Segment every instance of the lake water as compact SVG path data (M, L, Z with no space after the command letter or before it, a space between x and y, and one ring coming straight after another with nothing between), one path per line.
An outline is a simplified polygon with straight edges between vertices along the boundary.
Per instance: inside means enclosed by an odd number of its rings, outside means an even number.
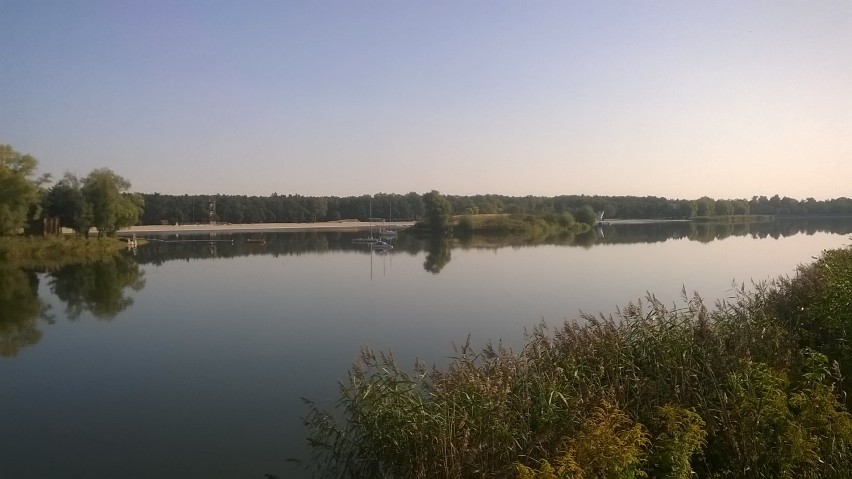
M442 365L469 333L474 346L500 338L513 349L522 346L524 330L543 321L553 324L586 313L610 312L651 292L670 303L678 300L682 288L699 291L708 303L731 295L733 282L759 281L789 274L825 249L849 245L852 226L848 220L725 226L682 223L608 226L577 238L498 238L432 242L400 237L391 252L379 253L351 242L356 233L256 233L250 235L171 237L142 246L135 254L92 267L75 266L49 273L0 268L0 478L263 478L266 472L295 478L306 474L286 459L305 457L302 396L330 405L335 401L337 384L363 346L392 350L402 364L411 364L416 357Z

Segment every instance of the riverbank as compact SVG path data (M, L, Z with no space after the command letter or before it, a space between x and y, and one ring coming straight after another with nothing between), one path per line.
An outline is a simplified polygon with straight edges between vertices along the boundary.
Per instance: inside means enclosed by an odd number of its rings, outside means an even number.
M111 257L127 249L127 243L117 238L83 238L70 235L35 237L20 236L0 238L0 262L18 267L24 267L40 269L52 269L69 264L90 262Z
M146 225L134 226L122 229L116 233L120 236L126 236L146 234L209 233L269 232L286 231L356 231L367 230L371 228L380 229L390 228L395 229L401 229L413 226L413 222L398 221L394 222L370 223L358 221L333 221L331 222L301 223L265 223L243 224L192 224L170 225Z
M462 236L478 234L491 234L504 235L521 233L536 236L562 234L577 234L588 230L590 225L577 222L569 215L497 214L485 214L481 215L462 215L457 217L453 227L455 232Z
M596 225L623 225L646 224L669 223L688 223L694 221L691 219L609 219L596 222Z

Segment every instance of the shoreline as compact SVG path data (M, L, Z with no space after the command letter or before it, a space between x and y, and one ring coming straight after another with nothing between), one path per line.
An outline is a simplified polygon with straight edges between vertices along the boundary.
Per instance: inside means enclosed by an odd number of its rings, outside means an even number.
M692 219L610 219L606 219L601 221L597 221L593 226L604 225L602 226L615 225L624 225L643 224L666 223L679 223L692 222Z
M226 232L230 233L251 232L306 231L324 230L329 231L352 231L367 230L371 228L390 228L401 229L413 226L414 222L404 221L385 222L372 224L358 221L332 221L330 222L302 223L263 223L241 224L193 224L171 225L146 225L127 227L116 232L117 236L126 236L144 234L198 233L209 233Z
M134 234L213 233L222 232L229 233L252 232L311 231L356 231L367 230L371 227L370 223L356 220L333 221L306 223L289 223L209 224L153 225L139 225L121 229L116 232L116 236L130 236ZM693 219L622 219L614 218L596 222L593 226L626 225L631 225L661 223L682 223L697 222ZM414 226L415 221L391 221L371 224L375 228L383 228L404 229ZM72 230L63 227L63 234L73 234ZM98 234L93 227L92 234Z

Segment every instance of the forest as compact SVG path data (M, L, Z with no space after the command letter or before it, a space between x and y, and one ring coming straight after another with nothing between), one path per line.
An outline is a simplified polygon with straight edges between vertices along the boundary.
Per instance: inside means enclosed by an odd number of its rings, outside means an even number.
M35 177L39 161L30 155L18 152L9 145L0 145L0 236L15 236L31 227L33 223L45 218L58 218L62 226L71 228L79 235L88 236L92 227L98 230L98 236L113 235L120 228L137 224L143 208L142 196L130 192L131 183L107 168L98 168L81 178L68 172L54 184L52 175L48 173Z
M450 205L452 213L458 215L495 214L503 213L540 215L574 213L587 206L604 213L606 218L636 219L640 218L681 219L735 215L814 216L830 216L852 215L852 199L844 197L821 201L811 198L802 200L776 195L771 197L755 196L750 199L713 199L705 196L695 200L669 199L662 197L564 195L555 197L533 196L518 197L486 194L469 196L444 195ZM302 222L336 221L348 219L369 220L371 212L373 220L418 220L424 215L423 195L412 192L405 194L382 193L349 197L286 195L274 193L269 196L220 195L191 195L141 194L146 208L140 219L141 224L204 223L208 217L208 206L211 201L215 204L214 221L229 223Z
M0 145L0 235L15 235L32 221L50 217L59 217L62 226L74 229L78 234L87 235L91 228L97 229L99 235L112 235L121 228L138 224L171 224L219 222L226 223L259 223L314 222L348 220L418 220L425 216L429 200L440 196L442 205L446 199L451 215L504 214L550 215L570 214L579 220L589 211L602 212L605 218L638 219L695 219L737 215L786 216L852 216L852 199L844 197L828 200L804 199L776 196L754 196L750 199L715 199L705 196L695 199L670 199L663 197L564 195L559 196L441 195L436 191L421 194L410 192L406 194L390 193L342 197L274 193L268 196L224 195L179 195L131 192L131 183L108 168L98 168L82 178L67 172L56 182L49 173L36 178L38 162L33 156L15 151L10 145Z

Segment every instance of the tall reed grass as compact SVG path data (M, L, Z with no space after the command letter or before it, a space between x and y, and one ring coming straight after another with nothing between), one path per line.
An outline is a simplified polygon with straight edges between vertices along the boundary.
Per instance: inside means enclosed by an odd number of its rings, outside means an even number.
M848 345L852 316L852 249L825 252L814 264L801 267L796 277L739 289L735 297L708 309L700 297L684 295L681 307L668 307L652 296L622 309L615 317L589 316L552 328L542 324L530 330L523 350L515 353L492 343L475 352L467 342L445 370L417 365L411 372L397 365L391 355L364 350L342 388L336 410L326 412L310 402L306 423L315 473L325 477L440 477L605 478L663 477L672 478L840 478L852 475L852 419L844 404L846 389L840 371L851 362Z

